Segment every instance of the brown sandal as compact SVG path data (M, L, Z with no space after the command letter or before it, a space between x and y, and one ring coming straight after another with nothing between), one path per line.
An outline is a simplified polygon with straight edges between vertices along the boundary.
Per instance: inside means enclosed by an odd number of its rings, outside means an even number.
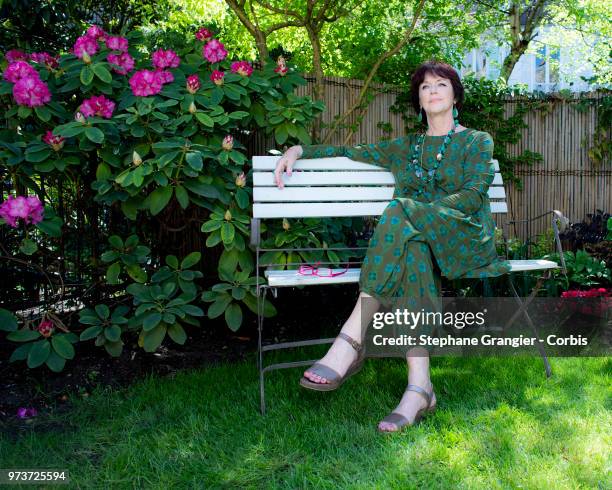
M403 427L415 425L420 422L423 417L429 413L433 413L436 409L437 403L431 406L431 401L434 394L433 384L431 384L431 394L419 386L413 384L409 384L405 391L414 391L422 395L427 402L427 406L418 410L412 424L410 424L408 419L400 413L393 412L383 419L381 422L386 422L394 424L397 426L397 430L382 430L378 427L378 432L383 433L391 433L400 432Z
M342 376L334 370L326 365L316 362L307 370L327 380L329 382L321 383L317 383L310 380L303 376L300 381L300 386L317 391L332 391L340 387L344 381L354 374L360 371L363 366L365 355L365 346L361 344L343 332L339 332L338 336L346 341L357 351L358 355L355 361L348 368L344 376Z

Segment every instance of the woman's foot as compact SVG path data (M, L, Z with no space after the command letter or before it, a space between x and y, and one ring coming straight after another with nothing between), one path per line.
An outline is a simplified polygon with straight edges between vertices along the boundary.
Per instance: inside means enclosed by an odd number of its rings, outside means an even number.
M348 342L338 336L324 357L319 360L318 363L325 365L337 372L342 378L352 363L357 359L358 353ZM328 383L329 381L325 378L306 370L303 375L307 379L315 383ZM360 341L359 338L349 334L355 341Z
M420 410L428 407L434 407L436 404L436 400L435 393L433 393L429 406L424 396L418 392L412 391L405 391L399 404L392 412L394 413L398 413L407 419L409 425L413 425L417 412ZM401 428L394 423L385 421L381 421L378 426L380 431L391 432L397 431ZM409 384L416 384L424 389L429 393L432 393L432 386L430 380L426 383L418 384L409 382Z

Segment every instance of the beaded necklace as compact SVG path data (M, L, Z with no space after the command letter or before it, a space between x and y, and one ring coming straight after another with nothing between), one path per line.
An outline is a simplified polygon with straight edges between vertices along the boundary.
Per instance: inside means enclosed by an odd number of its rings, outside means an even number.
M454 119L452 128L445 137L438 151L433 168L426 170L423 166L422 157L423 159L423 148L426 132L424 132L418 135L416 145L414 146L413 153L408 166L413 170L416 176L422 182L422 186L415 194L420 195L424 193L424 188L435 179L440 179L437 170L441 164L448 144L451 140L451 136L455 133L458 121ZM420 149L420 160L418 154Z

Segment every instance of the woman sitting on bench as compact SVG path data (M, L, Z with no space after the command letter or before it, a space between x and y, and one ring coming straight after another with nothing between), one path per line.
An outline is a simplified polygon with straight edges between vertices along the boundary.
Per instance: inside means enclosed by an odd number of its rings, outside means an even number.
M346 156L350 159L385 167L394 174L396 185L394 197L381 216L371 239L362 265L359 284L360 293L355 307L326 355L303 373L300 384L306 388L321 391L332 391L362 367L365 355L363 319L371 319L381 305L394 308L420 308L420 304L439 305L441 275L447 278L497 276L510 271L509 262L498 259L494 237L495 226L491 213L487 191L494 178L494 167L490 162L493 155L493 140L488 133L460 126L457 119L464 97L464 88L455 69L445 63L430 60L418 67L411 78L412 103L420 121L426 117L427 130L388 141L355 147L320 145L299 145L289 148L279 161L275 171L276 185L282 189L281 173L286 172L289 178L296 159ZM425 414L435 409L436 400L429 372L429 355L432 347L407 348L408 385L397 407L377 425L380 432L398 431L417 422ZM436 326L422 324L412 331L412 335L438 335Z

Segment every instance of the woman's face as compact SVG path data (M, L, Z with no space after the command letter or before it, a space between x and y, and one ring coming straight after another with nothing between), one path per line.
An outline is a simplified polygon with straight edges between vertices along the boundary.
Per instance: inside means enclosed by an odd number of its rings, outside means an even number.
M451 110L454 102L454 91L450 80L431 73L426 73L425 77L419 88L419 102L427 114L432 114L443 113Z

